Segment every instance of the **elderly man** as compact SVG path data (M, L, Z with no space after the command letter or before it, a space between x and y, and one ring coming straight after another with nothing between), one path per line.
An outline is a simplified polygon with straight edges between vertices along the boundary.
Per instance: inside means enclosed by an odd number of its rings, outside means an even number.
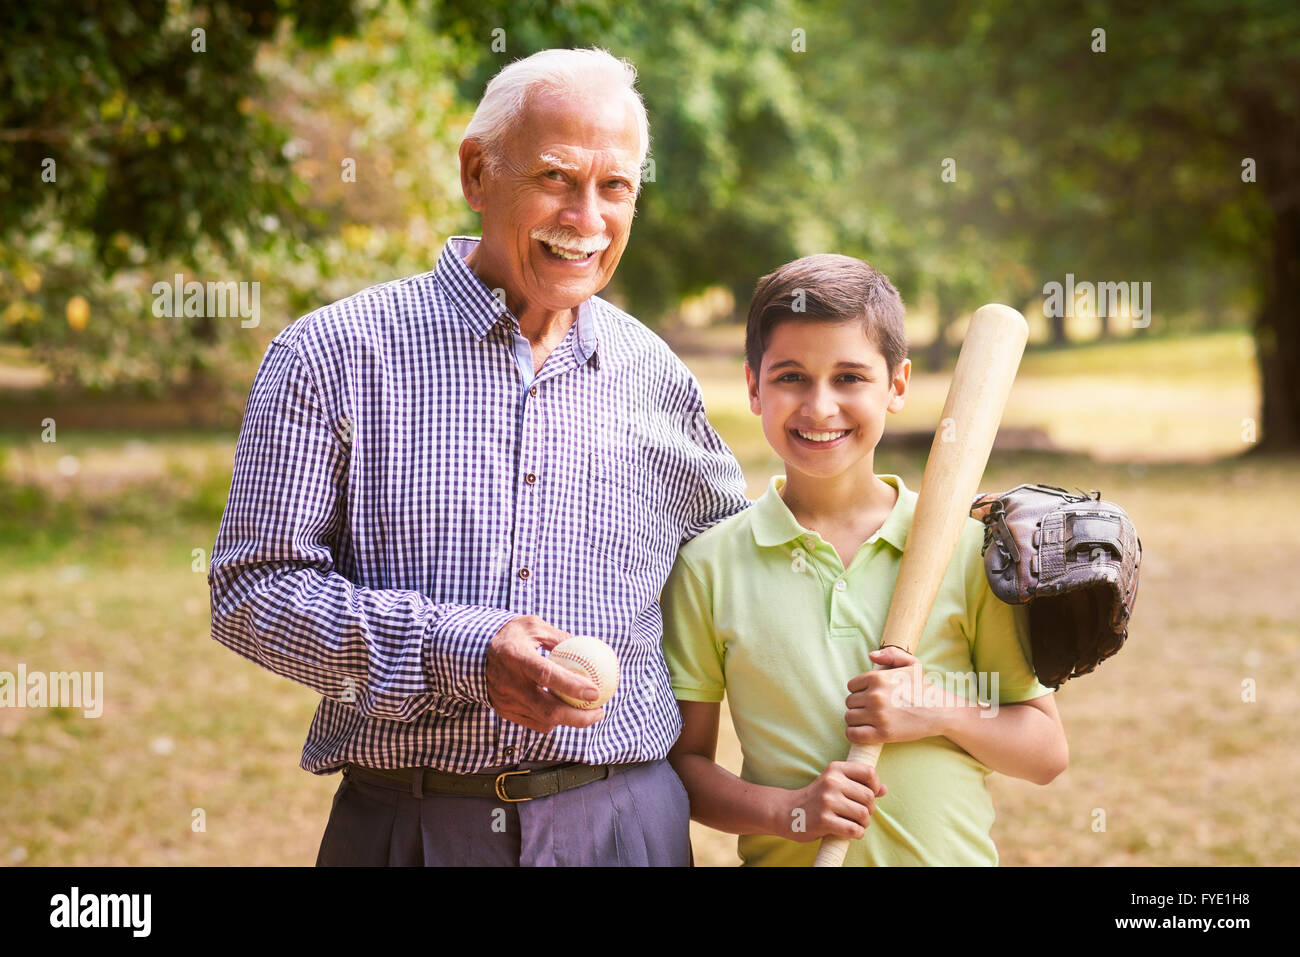
M706 420L698 383L656 335L595 295L611 279L627 242L650 135L632 68L601 51L551 50L507 66L491 81L460 146L461 181L467 202L482 215L482 240L452 238L432 271L368 289L293 322L269 346L250 393L210 572L213 636L233 650L322 694L300 764L317 775L343 770L317 864L685 864L689 862L688 797L665 758L681 727L662 653L658 595L681 543L748 505L739 464ZM615 648L622 672L617 694L600 710L571 708L547 690L593 699L594 685L549 663L543 652L571 634L595 635Z

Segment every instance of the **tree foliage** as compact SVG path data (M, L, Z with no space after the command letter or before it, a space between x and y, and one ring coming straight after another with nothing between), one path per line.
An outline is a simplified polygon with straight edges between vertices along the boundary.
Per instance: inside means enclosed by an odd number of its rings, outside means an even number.
M607 0L266 0L235 2L105 0L92 6L54 0L0 12L0 332L38 348L71 381L172 383L258 352L256 337L206 319L161 324L148 314L147 283L173 271L263 280L268 332L305 310L379 279L428 268L447 233L475 228L456 184L455 146L487 79L509 61L550 46L601 46L634 62L652 119L652 155L631 241L610 293L651 324L687 296L721 284L742 308L758 275L798 255L831 249L859 254L887 270L911 299L928 298L945 324L986 298L1034 307L1049 280L1151 281L1157 329L1192 311L1253 308L1264 384L1264 444L1300 445L1300 320L1287 302L1300 262L1300 7L1266 0L1181 0L1156 6L1079 1L1040 6L997 0L863 5L830 0L670 0L646 6Z
M829 47L827 58L839 71L821 102L864 130L850 182L865 197L881 199L897 228L883 247L903 257L919 257L918 270L940 291L956 282L961 302L988 297L1031 303L1045 283L1073 274L1088 281L1150 281L1156 325L1166 329L1188 310L1220 309L1232 299L1254 309L1264 393L1262 446L1297 447L1300 437L1300 315L1287 298L1300 270L1300 7L1266 0L1189 0L1155 5L1090 2L1027 5L1006 0L952 3L920 2L866 7L812 2ZM940 156L957 159L957 182L940 182ZM864 82L848 82L855 68Z

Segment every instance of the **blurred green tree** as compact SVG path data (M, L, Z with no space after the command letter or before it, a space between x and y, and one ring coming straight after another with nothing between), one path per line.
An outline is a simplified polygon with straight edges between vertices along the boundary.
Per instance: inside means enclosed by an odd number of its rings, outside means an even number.
M685 296L722 284L743 304L759 273L797 255L834 246L833 220L818 205L818 193L834 175L836 142L820 113L804 109L795 77L790 5L783 0L763 4L672 0L651 8L624 8L610 0L409 0L402 4L334 3L323 8L283 3L105 4L79 20L57 2L38 13L12 11L0 23L0 40L22 53L6 60L0 153L4 244L0 248L0 282L12 296L9 337L42 348L41 355L83 384L178 376L178 356L193 370L212 365L214 352L250 341L206 316L184 323L150 321L111 280L118 269L167 259L192 269L247 260L252 251L278 247L285 274L319 295L325 286L301 277L300 259L325 280L345 272L334 246L393 263L410 259L361 226L420 218L428 239L453 223L440 187L434 205L410 204L408 189L376 186L375 173L349 190L304 171L318 166L348 122L349 139L378 150L374 165L404 176L418 170L377 118L406 110L406 122L386 125L427 136L454 184L455 157L445 155L447 124L467 119L488 78L509 61L551 46L602 46L637 63L653 122L654 146L632 245L611 293L652 325ZM333 45L319 57L280 50L255 64L258 49L281 27L292 26L310 43L350 29L368 24L362 48ZM60 313L77 285L93 285L92 306L121 312L130 322L36 321ZM285 115L311 106L324 128L289 139ZM373 23L376 16L413 28L414 44ZM449 100L430 70L458 81L459 96ZM61 272L45 255L54 248L77 253ZM421 19L447 42L439 46L413 27ZM431 88L426 102L409 90L413 78ZM264 97L266 75L273 77L281 102ZM409 232L391 240L427 251ZM353 216L362 194L368 198L363 222ZM57 179L40 178L48 158Z
M291 181L283 154L284 131L253 103L263 84L254 65L258 49L283 24L290 24L303 41L320 42L335 33L356 28L355 0L189 0L106 0L90 6L73 0L47 0L40 3L4 5L0 21L0 220L8 230L36 218L57 217L68 228L88 228L94 236L96 254L108 269L125 264L123 235L156 255L184 257L201 236L229 244L234 230L254 240L265 233L264 214L293 208Z
M866 6L811 0L805 8L819 25L809 47L827 51L818 67L829 70L812 100L848 119L861 134L842 204L858 196L858 221L880 229L847 228L845 243L917 262L939 299L972 303L971 293L1040 304L1043 284L1074 274L1081 281L1151 281L1156 325L1193 310L1212 312L1243 296L1253 312L1263 407L1258 450L1300 450L1300 312L1287 297L1300 278L1300 6L1268 0L1177 0L1152 6L1083 2L1026 5L1008 0L953 2L934 0ZM944 157L956 160L956 181L939 178Z
M634 232L613 293L649 324L688 295L723 284L742 310L757 276L789 258L831 248L860 254L886 269L910 296L931 295L942 329L983 297L1041 305L1044 283L1065 279L1152 282L1157 328L1194 309L1212 313L1244 298L1253 309L1264 396L1260 448L1300 448L1300 316L1286 298L1300 267L1300 7L1266 0L1183 0L1132 9L1089 0L1031 7L1005 0L863 5L823 0L673 0L632 7L605 0L249 0L105 0L95 6L52 0L0 11L0 309L7 334L25 343L76 343L84 354L168 351L201 368L224 344L209 319L159 328L143 319L85 330L85 303L68 301L76 278L98 269L91 306L128 309L116 272L144 261L211 265L262 254L260 269L295 290L285 308L329 296L355 276L358 259L396 269L427 258L445 232L472 219L456 201L451 145L489 76L509 61L550 46L602 46L636 63L652 118L652 158ZM352 191L332 191L304 174L303 149L324 169L344 125L373 153L372 178ZM430 175L415 146L399 147L402 116L442 169L426 201L409 200L409 181ZM316 143L290 140L286 114L304 103L328 117ZM293 53L378 19L389 21L358 46ZM157 375L161 362L134 367L124 361L101 378ZM263 97L266 74L291 94L287 104ZM402 43L412 17L429 27ZM67 322L40 323L45 313L66 313ZM300 67L317 87L294 80Z
M137 288L149 280L125 273L148 262L193 272L206 265L227 279L252 249L286 246L285 238L302 232L307 216L285 152L286 132L260 101L265 88L255 60L266 43L287 26L301 44L319 44L338 33L354 30L363 17L360 0L107 0L90 5L71 0L0 7L0 301L5 302L0 335L34 348L53 370L56 384L109 388L128 382L164 392L196 378L247 339L209 315L160 319Z

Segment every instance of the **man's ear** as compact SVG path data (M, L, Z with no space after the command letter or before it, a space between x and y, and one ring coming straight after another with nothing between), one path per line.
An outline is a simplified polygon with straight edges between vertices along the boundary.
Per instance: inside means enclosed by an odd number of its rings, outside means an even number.
M911 360L904 358L891 378L891 389L893 393L887 406L888 412L897 413L903 409L910 380Z
M761 415L761 407L758 392L758 379L751 369L747 361L744 364L751 411L756 415Z
M473 139L463 139L459 148L460 175L462 191L471 209L480 213L483 208L483 177L485 170L485 154L479 142Z

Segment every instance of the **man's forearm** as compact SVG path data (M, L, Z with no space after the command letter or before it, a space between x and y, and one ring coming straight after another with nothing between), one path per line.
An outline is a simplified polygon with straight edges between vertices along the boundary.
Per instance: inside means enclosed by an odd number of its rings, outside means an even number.
M516 613L477 606L437 604L415 591L364 589L335 572L299 565L247 564L239 568L224 564L218 551L209 574L212 602L212 638L276 673L303 684L370 717L409 722L426 710L445 711L452 699L488 705L484 666L487 646L494 634Z

